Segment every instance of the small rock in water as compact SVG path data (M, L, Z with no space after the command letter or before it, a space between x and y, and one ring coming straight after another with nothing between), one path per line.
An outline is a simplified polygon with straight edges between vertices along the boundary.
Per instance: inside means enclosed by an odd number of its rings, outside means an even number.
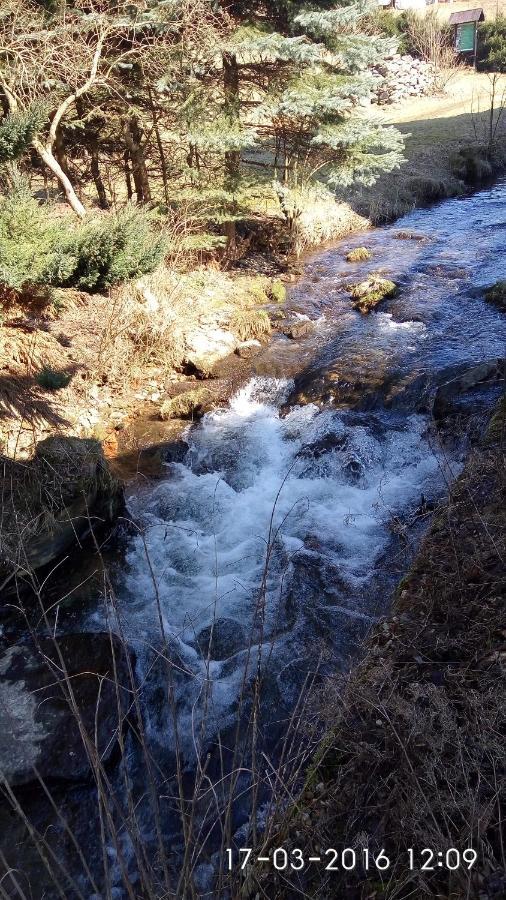
M312 323L308 320L302 320L291 323L283 329L283 334L292 339L298 339L307 335L312 330Z
M238 345L235 352L240 358L245 359L250 359L258 355L262 348L260 341L254 339L245 341Z
M223 660L232 656L240 650L245 648L247 644L246 634L242 626L235 620L228 618L219 618L215 620L214 624L206 627L198 634L197 641L202 654L206 659L208 655L215 660Z

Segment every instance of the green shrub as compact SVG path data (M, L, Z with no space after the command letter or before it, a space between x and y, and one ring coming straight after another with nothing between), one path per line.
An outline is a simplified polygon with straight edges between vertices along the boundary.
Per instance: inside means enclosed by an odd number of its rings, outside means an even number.
M384 9L377 9L370 15L370 22L373 33L379 33L383 36L396 39L397 43L398 52L402 54L409 53L411 49L409 44L407 32L407 20L406 13L403 12L399 15L395 15L392 10Z
M103 291L117 284L153 271L163 258L165 250L165 244L163 238L154 234L147 214L131 206L118 213L81 226L71 237L67 245L68 252L75 257L75 266L68 278L58 283L66 286L72 286L87 291Z
M66 222L54 217L51 208L38 203L25 185L20 184L8 195L0 199L0 284L23 295L36 286L76 287L86 291L103 291L125 280L151 272L163 258L165 246L163 238L154 232L147 214L131 206L119 213L105 216L95 221L78 225L70 231Z
M48 366L44 366L36 375L36 381L41 387L47 390L56 391L61 389L67 387L71 380L71 375L65 372L54 369Z
M495 21L490 21L480 24L478 31L477 64L477 68L482 71L506 72L506 16L500 14Z
M74 264L73 258L66 258L62 248L66 237L60 222L51 221L44 208L38 204L24 185L18 185L12 193L0 199L0 283L13 290L22 293L31 285L43 285L55 283L55 276L68 277Z

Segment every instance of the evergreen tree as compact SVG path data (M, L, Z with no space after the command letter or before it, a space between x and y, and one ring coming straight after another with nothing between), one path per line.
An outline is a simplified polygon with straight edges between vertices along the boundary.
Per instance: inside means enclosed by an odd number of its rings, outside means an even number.
M266 6L259 4L250 11L250 18L238 22L223 46L223 68L225 107L229 113L220 135L225 143L233 133L243 137L242 167L234 156L235 187L238 191L240 172L256 171L256 182L272 178L284 210L293 208L293 192L317 179L336 189L357 182L370 185L380 174L397 166L402 158L402 137L396 129L383 127L365 114L363 102L370 92L371 80L366 69L392 50L392 41L360 33L360 21L372 12L369 0L341 4L333 2L318 3L310 7L298 2L277 2ZM235 4L233 10L239 18L242 12L241 4Z

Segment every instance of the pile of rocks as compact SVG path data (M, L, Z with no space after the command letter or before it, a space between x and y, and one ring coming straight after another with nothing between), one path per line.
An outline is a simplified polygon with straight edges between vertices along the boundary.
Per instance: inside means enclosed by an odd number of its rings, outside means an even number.
M372 75L377 81L377 85L374 90L375 102L382 105L400 102L411 96L417 96L428 93L433 89L435 78L434 68L431 64L407 55L396 54L387 58L372 69Z

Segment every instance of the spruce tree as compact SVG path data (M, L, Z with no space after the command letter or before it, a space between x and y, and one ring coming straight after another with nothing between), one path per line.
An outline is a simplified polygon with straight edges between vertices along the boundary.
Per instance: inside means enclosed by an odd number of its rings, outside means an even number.
M402 158L402 138L397 129L384 127L365 113L365 101L371 89L371 79L367 69L392 50L392 41L360 33L360 21L372 11L369 0L345 3L323 2L310 6L294 1L251 6L248 18L241 4L234 4L235 26L223 45L223 71L228 108L235 112L228 120L235 133L244 135L242 166L235 157L236 191L239 184L239 171L247 181L255 171L257 183L271 179L286 215L295 215L296 192L317 179L335 190L355 183L372 184L380 174L397 166ZM230 85L236 85L233 99L230 93Z

